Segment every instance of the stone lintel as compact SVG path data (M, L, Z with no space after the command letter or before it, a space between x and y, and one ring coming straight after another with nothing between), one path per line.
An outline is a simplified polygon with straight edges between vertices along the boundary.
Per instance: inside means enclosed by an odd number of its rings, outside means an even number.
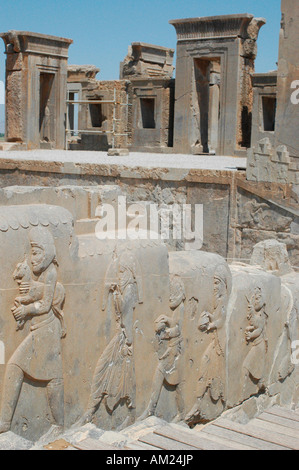
M72 79L75 78L79 81L83 81L91 79L95 79L97 74L100 72L100 69L93 65L68 65L68 79Z
M140 42L133 42L131 45L132 51L132 55L135 60L142 60L146 62L157 63L163 64L172 65L173 61L173 58L175 50L173 49Z
M274 72L262 73L256 73L252 74L252 83L253 87L255 87L276 86L277 84L277 71L272 71Z
M171 84L174 84L174 79L166 76L158 77L150 77L146 76L148 77L134 77L130 78L130 82L131 82L133 87L136 86L142 86L147 87L147 88L152 86L155 87L167 87Z
M0 36L4 41L6 48L6 53L23 53L52 56L57 56L63 58L68 58L67 52L69 47L73 42L73 40L65 38L36 33L25 31L19 31L11 30L5 33L1 33Z
M248 33L247 29L249 25L254 18L252 14L244 13L246 14L225 15L219 16L203 17L184 19L170 20L169 23L175 27L178 40L207 39L205 38L213 39L227 37L235 38L240 37L244 39L248 38ZM261 24L265 24L266 20L259 18Z

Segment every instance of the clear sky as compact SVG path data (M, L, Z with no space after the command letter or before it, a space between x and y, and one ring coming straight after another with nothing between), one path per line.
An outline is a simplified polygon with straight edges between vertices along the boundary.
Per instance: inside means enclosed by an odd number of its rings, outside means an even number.
M266 18L267 24L262 28L259 39L259 51L256 63L256 72L265 72L275 69L278 56L278 48L280 21L281 17L279 0L94 0L0 0L1 31L5 32L11 29L35 32L71 38L74 42L69 51L69 64L93 64L101 69L98 79L107 80L119 78L119 64L127 54L128 45L136 41L145 42L172 48L176 48L176 36L174 27L167 22L172 19L240 13L251 13L256 16ZM0 52L0 80L4 80L4 69L5 59L4 54ZM2 44L2 52L4 52L4 44L1 40Z

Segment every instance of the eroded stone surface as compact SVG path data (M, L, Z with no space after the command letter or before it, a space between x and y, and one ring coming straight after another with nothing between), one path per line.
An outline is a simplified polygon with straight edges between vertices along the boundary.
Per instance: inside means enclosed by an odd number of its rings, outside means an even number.
M296 402L296 370L291 361L291 344L298 334L297 303L297 275L290 267L285 245L270 241L255 247L251 265L229 265L220 255L198 251L168 252L166 245L159 240L98 240L94 233L74 235L72 214L61 206L37 205L1 206L0 211L1 249L11 257L3 256L2 275L1 343L3 347L1 432L10 430L28 440L59 438L63 429L92 422L103 430L120 430L152 414L167 421L185 421L190 425L215 419L228 408L238 405L257 394L286 394L284 385L292 377L294 385L288 400ZM111 188L110 193L103 191L100 197L116 194ZM144 357L148 365L144 369Z
M120 448L136 437L168 422L180 422L190 426L210 421L233 408L238 421L244 422L275 402L297 408L299 397L298 366L292 354L299 335L298 242L298 202L296 153L283 126L290 116L282 83L294 78L289 55L284 57L284 50L293 38L296 11L288 12L290 3L284 2L279 72L252 78L258 33L265 20L247 14L171 21L178 34L178 54L176 83L171 79L173 50L135 42L122 66L121 80L103 82L95 79L99 69L93 66L72 66L68 67L69 125L74 125L73 104L75 96L87 101L81 107L79 123L86 135L72 139L71 148L113 148L107 153L53 152L2 152L0 183L1 294L0 325L0 391L1 397L0 448L38 448L60 439L73 443L86 437L99 438ZM34 148L62 148L64 101L67 55L70 40L23 32L11 31L2 35L7 48L7 140ZM173 224L170 238L163 241L146 225L141 240L122 237L132 220L131 212L123 223L119 215L123 200L144 211L147 223L152 205L158 205L161 222L178 206L201 206L205 226L194 231L200 246L195 247L185 236L175 241ZM199 153L240 154L249 145L251 111L260 118L260 100L268 95L274 98L279 97L277 134L272 129L258 131L248 156L247 181L240 169L246 169L246 161L228 157L203 157L183 155L118 155L127 147L166 149L172 145L173 118L175 151ZM38 134L28 116L25 111L26 100L36 98L28 93L27 80L31 77L42 91L43 105ZM102 240L97 236L108 205L118 217L113 238ZM59 68L62 87L53 88L50 66ZM223 62L233 71L228 85ZM35 50L28 58L24 37ZM101 137L90 137L96 129L101 129ZM174 113L174 86L178 102ZM53 120L54 111L58 109L59 121ZM25 71L26 60L33 76ZM42 70L33 57L41 59ZM38 111L33 112L36 124Z
M23 142L28 149L45 148L64 148L65 135L64 128L65 100L66 90L68 49L73 40L23 31L10 31L0 34L5 44L7 57L6 66L6 81L7 85L6 102L6 139L10 142Z

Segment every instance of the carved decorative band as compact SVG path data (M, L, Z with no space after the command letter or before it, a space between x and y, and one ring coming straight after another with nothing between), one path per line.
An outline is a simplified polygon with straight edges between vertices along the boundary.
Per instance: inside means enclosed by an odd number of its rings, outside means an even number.
M239 19L222 20L204 21L200 19L196 19L188 21L180 22L172 22L172 23L176 30L178 40L183 39L193 39L210 38L237 37L242 36L242 34L244 23L244 19L237 18Z

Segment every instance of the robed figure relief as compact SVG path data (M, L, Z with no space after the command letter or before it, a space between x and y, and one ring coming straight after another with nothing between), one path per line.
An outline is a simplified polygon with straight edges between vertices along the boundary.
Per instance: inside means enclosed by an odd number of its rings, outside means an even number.
M183 419L184 408L184 404L182 386L182 365L183 340L181 332L184 316L184 304L186 297L184 284L182 280L179 276L173 275L170 279L170 306L171 312L167 315L165 314L158 317L155 322L156 345L156 349L159 361L154 376L150 401L146 409L139 419L140 420L147 418L148 416L155 415L156 410L162 390L165 385L169 385L175 388L177 411L174 421L178 422Z
M266 387L265 380L265 371L266 359L268 348L268 342L266 334L266 329L268 317L266 309L266 303L262 288L258 286L253 291L247 299L248 305L248 313L247 318L249 323L245 331L245 336L246 342L250 349L243 364L243 399L247 398L246 392L248 383L256 383L259 392L263 391Z
M117 266L116 280L111 280L111 265L107 272L103 306L104 311L107 305L107 296L111 298L114 310L117 332L105 349L98 361L93 377L89 402L85 413L76 425L83 425L91 421L103 401L107 410L111 415L121 402L126 404L129 414L123 426L130 425L135 419L135 402L136 388L134 358L133 326L134 320L134 311L138 303L142 303L142 290L140 270L137 260L130 254L124 252L111 263Z
M216 268L214 275L214 290L212 311L208 312L203 312L200 317L198 325L199 331L209 336L210 342L203 355L200 366L200 376L197 385L197 400L190 412L186 415L185 420L188 424L195 424L205 418L202 406L202 401L206 396L213 404L222 403L223 409L226 402L226 339L225 324L227 313L227 307L229 298L231 291L231 279L227 268L221 265Z
M30 231L31 255L31 268L26 260L17 265L13 278L19 283L19 294L12 309L12 313L17 323L16 331L21 330L27 321L31 321L30 332L16 350L7 364L3 388L0 429L1 433L9 431L20 394L23 382L27 377L36 382L46 385L49 406L52 414L53 424L57 430L62 431L64 427L64 386L61 347L61 340L66 334L64 323L63 306L65 298L65 292L63 286L57 282L57 266L56 251L53 236L46 228L36 227Z

